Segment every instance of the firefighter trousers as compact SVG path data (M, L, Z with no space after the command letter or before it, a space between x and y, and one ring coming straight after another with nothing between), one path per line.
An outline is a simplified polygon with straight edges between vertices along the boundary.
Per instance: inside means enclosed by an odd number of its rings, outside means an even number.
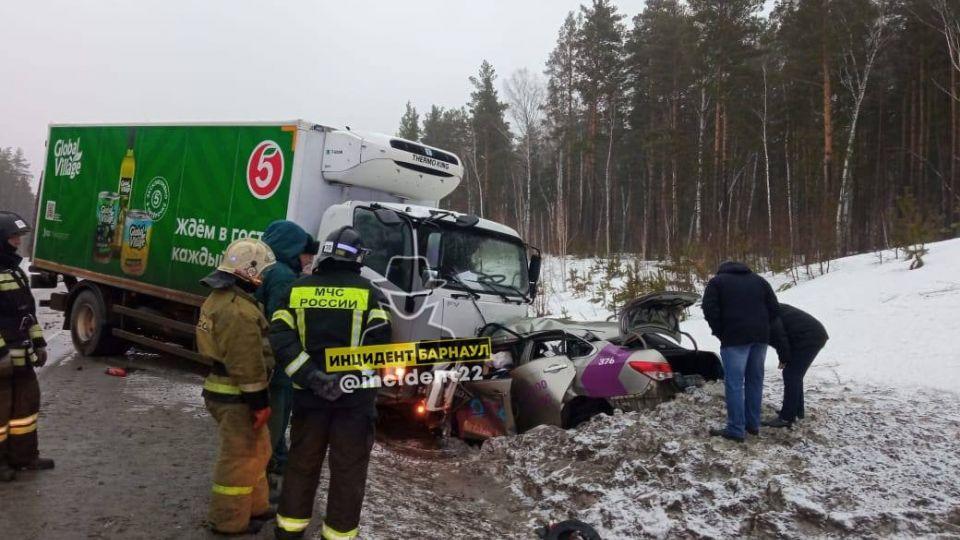
M302 534L309 524L325 455L329 452L330 481L321 538L332 540L353 538L357 536L369 462L374 440L376 412L373 404L354 407L306 409L295 404L292 417L291 444L277 515L277 527L292 536Z
M37 378L32 366L28 365L14 366L10 361L0 366L0 463L7 463L12 466L28 465L38 457L37 421L40 403L40 392ZM15 351L10 351L12 356Z
M246 531L251 517L263 514L269 510L269 490L265 474L266 466L271 454L269 436L266 426L254 431L252 414L247 404L219 402L207 399L206 407L218 425L219 447L217 460L213 475L212 497L208 517L215 530L226 533Z

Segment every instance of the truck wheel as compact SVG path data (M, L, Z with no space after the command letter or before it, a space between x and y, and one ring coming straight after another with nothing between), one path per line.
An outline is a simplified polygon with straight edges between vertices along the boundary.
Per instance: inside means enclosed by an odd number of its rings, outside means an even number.
M107 322L106 306L100 296L91 290L85 290L79 293L72 306L70 313L71 338L76 349L85 356L101 356L119 354L125 351L125 343L111 334L111 330Z

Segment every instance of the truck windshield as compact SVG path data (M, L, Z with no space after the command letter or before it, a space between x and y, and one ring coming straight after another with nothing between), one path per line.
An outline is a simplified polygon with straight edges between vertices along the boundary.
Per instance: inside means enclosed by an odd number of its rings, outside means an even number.
M433 227L429 234L421 234L421 252L430 260L439 262L439 278L447 281L446 287L457 288L466 288L472 291L522 297L527 294L529 286L526 251L523 245L519 242L483 229L455 227L442 224L440 231ZM434 252L439 248L439 253Z

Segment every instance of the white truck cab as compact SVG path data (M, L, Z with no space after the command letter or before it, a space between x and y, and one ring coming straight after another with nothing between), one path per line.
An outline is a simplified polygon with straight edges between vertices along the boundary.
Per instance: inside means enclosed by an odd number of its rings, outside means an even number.
M365 259L363 274L380 285L388 295L395 328L395 340L402 341L448 337L473 337L486 323L527 316L529 304L534 296L539 265L539 255L527 256L530 249L512 228L495 222L452 211L410 204L355 201L330 206L322 217L318 238L322 238L339 227L350 225L358 230L369 252Z
M320 167L306 167L305 171L321 170L324 182L299 182L308 189L324 188L328 193L300 193L297 204L291 204L292 218L321 240L340 227L350 225L358 229L368 250L363 274L378 283L388 293L396 340L405 341L436 338L474 336L485 323L526 316L535 291L539 270L539 251L526 245L515 230L503 224L454 211L437 208L439 200L453 192L462 180L463 164L453 153L416 142L380 134L336 130L326 131L315 152L307 148L306 159L321 157ZM325 201L312 208L325 208L321 217L310 211L309 201ZM340 188L339 194L328 192Z

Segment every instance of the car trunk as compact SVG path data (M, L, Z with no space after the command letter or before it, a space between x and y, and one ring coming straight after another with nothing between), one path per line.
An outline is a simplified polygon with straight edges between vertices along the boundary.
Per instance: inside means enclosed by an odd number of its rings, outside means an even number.
M679 325L684 310L692 305L699 299L699 295L695 293L665 291L649 294L628 302L620 311L618 315L620 335L625 339L632 335L641 336L648 333L666 335L679 343L682 335Z
M699 295L695 293L664 291L643 296L626 304L619 314L620 339L624 343L635 342L645 347L657 350L669 362L674 373L684 376L698 375L707 380L715 380L723 377L722 366L716 354L697 350L695 342L693 351L680 346L683 334L679 325L684 310L691 306L699 299Z

